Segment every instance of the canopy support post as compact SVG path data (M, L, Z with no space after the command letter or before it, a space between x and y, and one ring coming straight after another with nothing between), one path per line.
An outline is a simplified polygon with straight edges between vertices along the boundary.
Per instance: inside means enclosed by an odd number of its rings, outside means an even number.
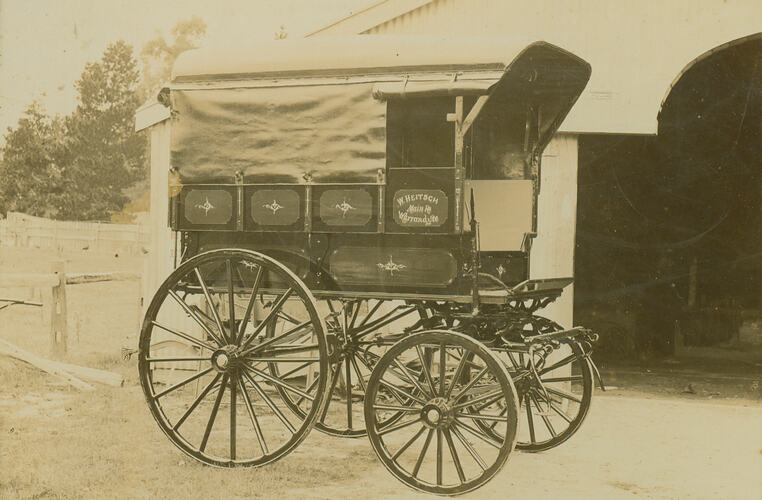
M479 96L473 107L463 121L461 129L463 136L467 133L489 98L489 95L483 95Z

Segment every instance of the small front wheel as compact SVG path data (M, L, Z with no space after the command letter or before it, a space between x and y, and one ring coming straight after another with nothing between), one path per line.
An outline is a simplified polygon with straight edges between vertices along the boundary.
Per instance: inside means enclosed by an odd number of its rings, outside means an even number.
M503 467L514 447L517 435L518 399L515 388L503 364L486 346L465 335L450 331L433 330L414 334L399 341L380 358L371 375L364 403L365 420L371 445L386 468L403 483L417 490L443 495L457 495L476 489L488 481ZM489 422L498 421L506 432L498 436L487 434L475 423L480 421ZM499 401L499 407L510 409L500 414L473 410L486 401ZM398 412L405 415L392 425L387 424L389 416Z

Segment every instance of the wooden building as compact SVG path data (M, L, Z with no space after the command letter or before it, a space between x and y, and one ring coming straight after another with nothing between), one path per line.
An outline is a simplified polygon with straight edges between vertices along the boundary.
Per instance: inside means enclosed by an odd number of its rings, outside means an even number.
M586 175L580 162L590 162L592 152L609 152L604 163L616 162L611 144L638 138L654 139L660 131L660 114L672 105L674 116L695 119L703 100L715 94L680 88L683 77L699 66L714 65L740 47L750 47L762 38L762 3L745 0L675 0L668 2L633 0L610 1L564 0L383 0L307 35L312 37L357 34L399 34L516 36L528 40L545 40L565 48L590 62L594 71L591 81L544 154L539 205L539 235L534 245L531 273L533 278L571 276L575 273L575 248L587 245L577 234L577 214L606 212L599 192L588 199L577 199L586 191L578 187L578 179ZM156 103L140 109L136 121L137 130L148 129L151 139L151 200L153 247L146 270L146 294L147 298L172 268L174 245L167 227L167 186L170 122L167 109ZM751 85L744 114L760 95L761 64L756 72L760 54L755 45L747 57L728 64L755 68L744 81ZM573 324L574 290L571 286L560 300L548 308L549 315L564 325ZM615 273L611 266L625 265L621 259L602 262L597 270L586 267L584 273ZM737 116L738 110L716 95L719 116ZM634 168L652 161L647 153L631 153L629 165ZM683 295L696 295L696 277L684 280L688 288ZM614 238L619 218L607 227L597 229ZM634 212L621 217L642 216L625 193L624 198ZM670 168L670 159L660 161L659 168ZM654 262L653 271L658 275L661 268ZM641 234L636 246L649 236ZM751 135L738 133L752 143Z

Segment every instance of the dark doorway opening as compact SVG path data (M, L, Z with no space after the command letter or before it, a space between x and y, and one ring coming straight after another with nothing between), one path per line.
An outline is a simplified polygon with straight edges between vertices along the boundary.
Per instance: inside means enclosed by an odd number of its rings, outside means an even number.
M755 36L724 46L699 58L675 83L660 112L658 137L591 135L580 137L577 245L575 263L575 321L601 330L604 355L615 357L640 357L673 353L675 334L688 346L737 346L762 344L762 327L755 333L756 324L762 326L762 130L762 36Z

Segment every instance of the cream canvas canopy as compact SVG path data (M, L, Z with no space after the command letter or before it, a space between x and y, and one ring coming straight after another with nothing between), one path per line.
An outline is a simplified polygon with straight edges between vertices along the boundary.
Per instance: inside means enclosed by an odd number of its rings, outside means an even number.
M590 78L590 66L583 60L547 42L526 43L500 38L470 38L362 35L353 37L282 40L234 50L204 49L183 53L174 66L170 88L172 115L171 163L184 183L233 183L238 172L246 183L314 183L377 182L379 170L386 168L386 104L387 100L445 96L489 96L483 109L522 101L539 108L534 148L539 154L556 130Z

